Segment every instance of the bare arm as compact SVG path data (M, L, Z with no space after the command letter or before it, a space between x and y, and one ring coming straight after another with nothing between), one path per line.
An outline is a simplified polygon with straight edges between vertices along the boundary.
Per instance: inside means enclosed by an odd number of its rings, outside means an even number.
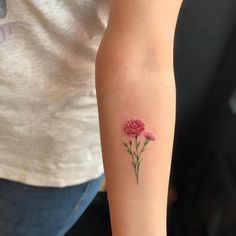
M166 236L166 212L168 186L175 122L175 83L173 69L173 43L176 20L180 5L180 1L174 0L152 0L148 1L138 0L112 0L110 16L108 26L97 54L96 63L96 85L103 157L111 218L113 236Z

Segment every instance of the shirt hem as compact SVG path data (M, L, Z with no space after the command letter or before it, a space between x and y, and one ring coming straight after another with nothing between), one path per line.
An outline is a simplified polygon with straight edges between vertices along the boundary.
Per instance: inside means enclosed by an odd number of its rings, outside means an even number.
M66 187L76 185L78 185L99 177L103 174L104 174L104 170L102 167L96 170L95 172L93 168L89 171L88 170L89 175L84 175L78 176L78 175L69 179L69 180L64 177L66 176L59 175L61 176L55 175L51 176L45 175L47 176L36 176L35 173L33 175L32 173L28 174L23 170L17 170L17 174L14 168L8 168L8 170L4 170L0 169L0 178L25 184L34 186L43 187Z

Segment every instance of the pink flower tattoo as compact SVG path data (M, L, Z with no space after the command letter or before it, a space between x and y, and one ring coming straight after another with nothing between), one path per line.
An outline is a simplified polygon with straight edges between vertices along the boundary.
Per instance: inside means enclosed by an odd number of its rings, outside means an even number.
M145 126L143 122L140 120L136 119L132 119L128 121L124 124L124 133L129 137L134 137L139 135L143 132L145 128L143 127Z
M155 140L155 136L150 132L147 131L143 133L143 134L146 139L154 141Z
M142 161L141 156L141 154L147 149L145 149L147 145L150 141L155 141L156 139L155 135L151 132L147 131L145 131L145 125L142 120L136 119L133 119L126 121L123 127L123 131L126 136L128 136L129 140L127 142L123 142L123 144L127 152L128 152L132 159L132 164L135 170L135 174L137 183L139 186L139 175L140 165Z

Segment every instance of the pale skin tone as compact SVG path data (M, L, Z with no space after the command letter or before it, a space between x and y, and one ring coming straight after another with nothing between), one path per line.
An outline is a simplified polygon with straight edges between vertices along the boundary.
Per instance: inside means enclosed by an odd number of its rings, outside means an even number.
M175 26L181 2L176 0L152 0L148 1L138 0L112 0L110 16L108 26L98 51L96 61L96 86L103 157L113 236L166 236L166 218L168 186L171 160L175 126L176 100L176 91L173 66L173 47ZM139 185L135 177L134 168L131 162L130 155L124 147L123 142L128 140L122 129L123 124L133 118L139 119L144 122L146 127L156 136L156 140L149 144L147 149L142 153L143 159L139 172Z

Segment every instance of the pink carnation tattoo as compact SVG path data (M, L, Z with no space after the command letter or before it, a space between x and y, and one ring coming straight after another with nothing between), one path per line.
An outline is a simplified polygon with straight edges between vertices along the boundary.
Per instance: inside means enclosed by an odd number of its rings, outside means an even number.
M140 135L144 130L144 123L140 120L136 119L132 119L128 121L124 124L124 132L127 136L132 137L134 137Z
M154 141L155 140L155 136L150 132L146 132L148 131L144 132L143 134L146 139Z
M123 142L123 144L132 159L132 164L134 167L137 184L139 184L139 173L140 165L142 160L141 158L141 154L146 150L145 148L149 142L150 141L155 141L156 138L154 134L148 131L145 131L145 126L143 122L141 120L137 119L132 119L124 123L123 130L125 135L129 137L129 138L128 142Z

